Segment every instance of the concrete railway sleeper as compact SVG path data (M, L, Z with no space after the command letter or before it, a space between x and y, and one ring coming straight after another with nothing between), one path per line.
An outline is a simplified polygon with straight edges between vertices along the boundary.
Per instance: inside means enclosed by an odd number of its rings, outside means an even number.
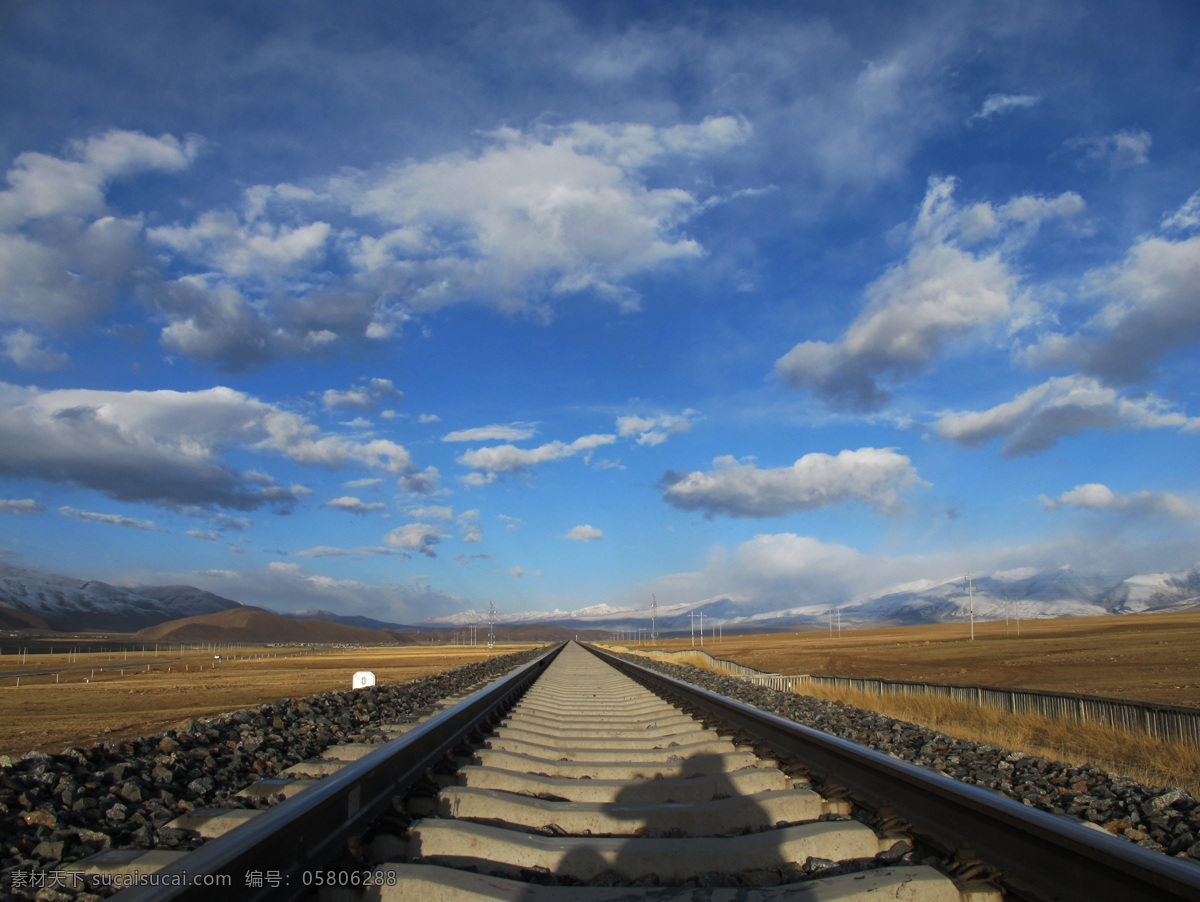
M1200 870L1024 808L915 768L570 642L442 713L434 713L385 746L329 751L338 769L313 762L295 769L307 787L268 811L232 817L229 833L163 868L163 873L275 874L275 883L233 881L220 895L229 899L309 898L323 902L502 900L604 902L608 900L901 900L947 902L1111 898L1200 900ZM143 886L117 894L121 902L212 897L211 890Z

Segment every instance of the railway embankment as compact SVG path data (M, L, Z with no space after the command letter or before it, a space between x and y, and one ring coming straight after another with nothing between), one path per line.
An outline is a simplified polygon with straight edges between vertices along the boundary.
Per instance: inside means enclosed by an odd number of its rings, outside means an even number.
M1078 766L991 745L955 738L922 726L836 702L757 686L744 680L685 665L669 663L634 654L616 656L818 730L894 756L909 763L933 769L957 781L987 789L1047 813L1067 815L1153 851L1200 861L1200 802L1178 787L1153 787L1088 764Z
M281 797L239 797L240 789L265 777L270 778L340 742L386 742L386 736L373 725L400 719L475 684L491 681L541 653L538 649L484 660L406 683L283 699L201 720L188 720L160 734L99 743L54 754L32 752L15 759L0 759L0 893L6 898L33 898L46 886L13 887L13 874L53 873L63 865L111 848L188 850L201 842L192 832L165 826L177 818L199 808L266 808ZM69 895L73 886L68 880L51 888Z

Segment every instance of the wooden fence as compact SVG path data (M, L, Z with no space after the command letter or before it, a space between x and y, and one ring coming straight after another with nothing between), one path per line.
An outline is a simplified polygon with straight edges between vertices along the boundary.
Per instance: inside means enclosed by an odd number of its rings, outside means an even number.
M992 706L1012 714L1037 713L1048 717L1103 725L1164 740L1176 740L1200 748L1200 708L1113 698L1093 695L971 685L955 685L867 678L815 675L786 675L761 672L742 664L717 658L698 649L671 653L654 652L652 656L690 663L745 679L758 685L783 691L803 692L806 685L859 690L868 693L944 697L975 704Z

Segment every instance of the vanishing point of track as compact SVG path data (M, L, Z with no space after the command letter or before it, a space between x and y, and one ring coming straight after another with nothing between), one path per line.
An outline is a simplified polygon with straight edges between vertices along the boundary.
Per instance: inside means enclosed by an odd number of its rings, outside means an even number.
M336 761L337 747L326 753L331 774L156 872L156 883L120 891L118 900L220 899L421 900L500 899L530 902L656 899L985 902L1007 898L1037 900L1200 900L1200 867L1140 848L1060 816L1049 815L570 642L416 725L357 760Z

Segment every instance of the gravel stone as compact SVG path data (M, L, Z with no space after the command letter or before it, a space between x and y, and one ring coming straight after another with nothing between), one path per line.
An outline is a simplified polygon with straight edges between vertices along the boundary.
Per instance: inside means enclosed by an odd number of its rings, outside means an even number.
M204 720L189 719L156 736L98 743L87 749L72 748L55 755L34 751L18 758L0 755L0 899L50 898L89 900L99 898L86 892L46 895L46 888L12 887L12 871L44 871L110 848L161 848L186 851L203 843L195 834L164 827L178 815L201 807L264 808L281 798L240 800L235 794L261 777L273 777L291 765L315 756L332 744L345 741L382 742L386 737L372 725L393 721L476 684L494 680L543 653L541 648L471 664L405 683L319 694L306 698L286 698Z
M760 687L748 682L686 665L662 662L635 655L616 654L623 659L821 731L891 755L909 763L939 771L953 779L990 790L1034 808L1100 826L1108 832L1154 851L1200 859L1200 803L1180 787L1152 787L1088 764L1076 766L968 740L956 739L926 727L836 702Z

